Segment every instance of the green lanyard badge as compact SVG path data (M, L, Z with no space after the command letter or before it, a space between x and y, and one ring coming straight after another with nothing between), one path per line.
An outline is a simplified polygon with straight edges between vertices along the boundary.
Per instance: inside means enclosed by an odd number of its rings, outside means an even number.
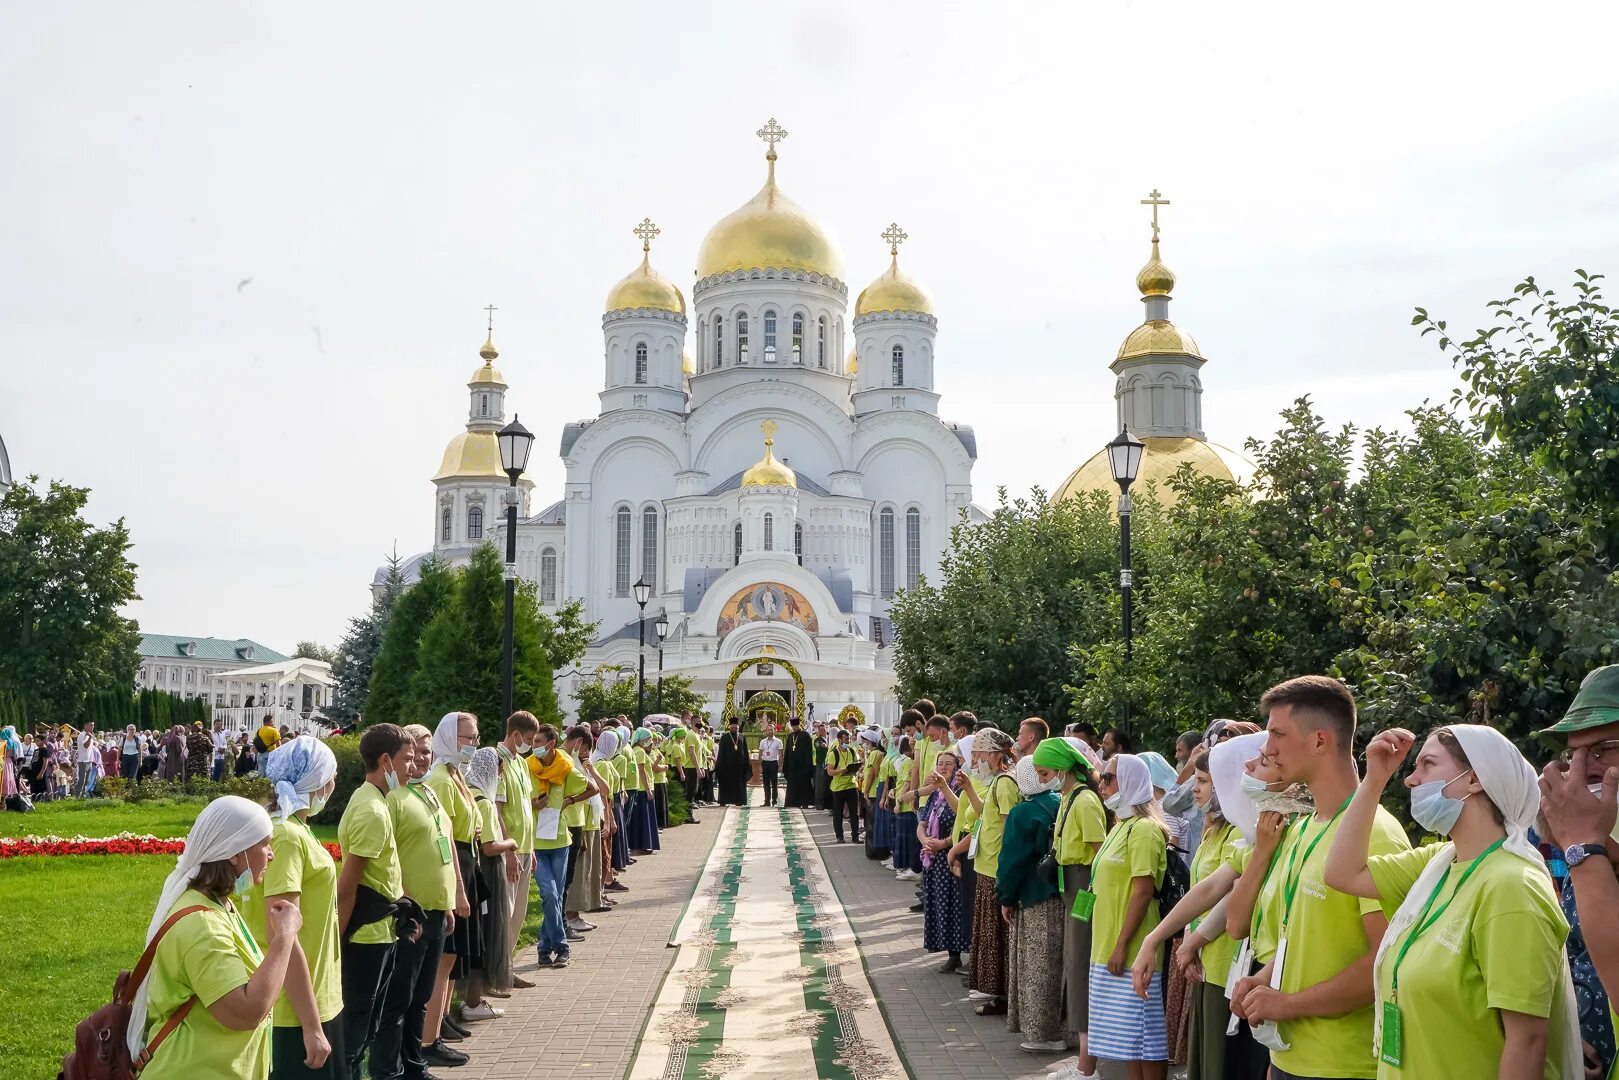
M436 797L429 791L425 790L425 784L407 784L407 789L421 799L428 808L437 834L437 845L442 864L447 865L453 860L453 849L449 838L445 835L438 815L439 805Z
M1293 844L1284 878L1284 906L1281 925L1279 929L1279 937L1286 937L1291 911L1306 865L1314 850L1344 812L1353 796L1344 800L1323 829L1319 831L1305 848L1303 859L1298 861L1298 843ZM1300 840L1308 833L1309 827L1307 819L1301 826Z

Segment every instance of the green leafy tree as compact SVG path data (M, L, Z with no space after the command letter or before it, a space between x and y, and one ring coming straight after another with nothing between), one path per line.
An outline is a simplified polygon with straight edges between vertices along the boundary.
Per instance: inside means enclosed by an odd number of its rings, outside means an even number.
M82 517L89 490L53 482L42 493L35 475L11 486L0 499L0 682L19 697L31 721L72 722L79 717L86 694L131 687L139 665L137 624L119 612L136 598L136 567L126 555L131 543L123 520L100 529Z
M370 679L365 722L370 723L386 722L400 724L411 722L404 715L418 663L418 652L423 632L453 591L455 579L452 569L440 560L430 559L423 564L418 581L399 596L390 615Z
M598 669L594 677L581 680L575 691L578 707L577 722L584 723L622 715L634 722L637 718L637 681L633 670L617 665L605 665ZM678 716L683 710L701 714L709 709L709 702L705 696L692 690L692 680L687 675L664 675L662 687L662 712ZM645 707L647 715L659 710L656 676L648 674L645 687Z
M297 644L292 655L296 658L307 658L321 661L330 664L335 662L337 655L336 651L311 640L304 640Z
M374 596L369 612L350 619L347 633L337 649L333 665L334 693L328 714L341 725L356 724L366 712L372 671L382 648L384 633L394 605L403 591L401 561L396 551L388 557L388 568L382 589Z

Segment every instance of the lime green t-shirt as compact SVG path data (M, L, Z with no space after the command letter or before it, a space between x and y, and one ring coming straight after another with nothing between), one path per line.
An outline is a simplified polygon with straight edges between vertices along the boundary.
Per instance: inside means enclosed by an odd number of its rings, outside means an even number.
M832 771L828 789L835 792L855 789L856 773L845 774L841 771L857 763L856 751L846 746L835 746L828 752L827 765Z
M664 743L663 754L667 766L683 768L687 767L689 763L689 756L686 750L686 738L671 738Z
M1064 799L1057 817L1062 829L1056 834L1055 851L1058 862L1063 865L1090 865L1100 844L1104 841L1107 833L1105 811L1101 800L1095 792L1084 786L1076 786Z
M1493 1076L1505 1045L1499 1009L1549 1019L1563 988L1564 948L1569 929L1544 869L1501 849L1484 858L1459 892L1454 890L1467 866L1455 864L1437 890L1430 914L1444 908L1438 919L1414 939L1399 968L1398 1004L1402 1023L1401 1068L1378 1062L1378 1078ZM1368 867L1390 919L1441 845L1368 858ZM1390 999L1395 957L1416 926L1390 942L1375 976L1379 1008ZM1562 1032L1550 1026L1544 1080L1557 1080L1563 1053Z
M338 842L346 857L352 855L367 859L360 882L388 899L396 899L404 894L393 818L383 793L373 784L365 781L351 796L339 823ZM386 944L395 940L392 918L385 918L356 929L349 939L354 944Z
M1377 901L1351 896L1326 887L1323 878L1326 858L1342 818L1327 823L1308 817L1293 826L1278 853L1269 884L1270 898L1264 910L1265 931L1273 943L1284 937L1288 940L1280 990L1290 994L1330 979L1370 950L1361 916L1382 911ZM1378 1074L1372 1051L1374 1012L1371 1004L1340 1016L1305 1018L1278 1023L1280 1037L1293 1047L1289 1051L1272 1051L1272 1064L1293 1075L1332 1078L1372 1078ZM1392 814L1378 807L1367 852L1370 856L1389 855L1409 850L1409 842ZM1291 882L1294 898L1290 914L1287 909L1286 896Z
M615 797L623 789L622 781L617 767L612 759L604 759L594 763L594 767L608 789L609 796Z
M200 1002L159 1048L141 1075L149 1080L198 1080L202 1077L225 1077L267 1080L270 1068L270 1024L268 1018L248 1031L228 1029L214 1018L208 1007L247 982L262 961L262 951L235 910L188 889L169 911L200 904L211 910L190 914L175 924L160 942L148 977L149 999L146 1035L149 1040L193 994Z
M885 762L885 754L881 749L871 748L865 751L862 770L863 785L861 791L869 798L875 798L879 787L884 779L883 774Z
M1234 825L1224 824L1215 834L1203 836L1195 853L1190 869L1190 883L1196 885L1234 857L1241 834ZM1224 932L1205 944L1200 951L1205 981L1210 984L1224 987L1238 947L1236 941ZM1193 930L1202 921L1200 916L1188 928Z
M963 787L958 796L956 817L952 832L952 843L959 842L961 838L972 831L978 820L977 813ZM985 787L977 779L969 774L966 782L972 786L975 793L981 798Z
M898 813L909 813L915 811L914 793L910 795L902 795L909 783L915 764L910 758L901 758L896 760L893 767L893 785L892 790L896 792L895 806Z
M1021 798L1015 781L1010 774L1002 773L989 783L982 798L983 808L979 815L977 848L974 858L974 868L979 875L994 878L998 870L998 861L1004 835L1005 817Z
M930 738L923 738L920 744L917 763L918 770L915 776L915 781L918 788L933 774L939 754L947 748Z
M386 799L392 812L404 891L426 911L447 912L455 907L456 873L450 821L435 792L423 782L407 784L389 793Z
M271 836L272 859L266 867L262 883L254 886L241 904L242 914L256 940L268 940L265 905L269 896L297 894L302 923L297 937L310 971L318 1013L322 1024L337 1016L343 1006L336 899L336 866L331 856L312 834L307 825L292 816L274 823ZM284 991L275 1000L271 1023L277 1027L301 1026Z
M568 760L573 769L564 785L564 797L569 797L587 790L590 784L588 779L577 759L564 750L557 751ZM589 808L585 799L563 809L561 817L563 828L582 828L587 824Z
M1121 822L1110 832L1092 865L1090 890L1096 897L1091 918L1092 936L1090 962L1106 964L1111 956L1124 925L1134 877L1151 877L1155 889L1160 884L1167 865L1167 834L1153 820L1136 817ZM1155 896L1149 901L1146 913L1127 946L1124 962L1127 968L1133 964L1145 937L1160 921L1159 905ZM1154 962L1155 968L1161 958L1160 949Z
M654 783L660 784L667 783L668 775L668 766L663 748L661 747L651 752L651 764Z
M551 783L542 803L543 808L561 809L560 824L555 838L549 839L536 836L535 847L537 851L554 850L570 846L571 836L568 830L571 825L582 825L582 819L576 811L582 812L583 802L571 807L562 807L565 800L586 790L588 783L582 771L572 757L559 748L556 752L570 763L571 768L565 780L561 784Z
M424 782L437 796L451 823L451 833L454 841L471 844L478 826L469 795L446 764L441 763L433 766L426 776Z
M518 856L534 851L534 818L532 806L533 792L532 779L525 760L511 753L502 745L498 750L500 754L500 769L496 785L495 800L499 806L501 820L505 828L505 836L516 841Z
M619 765L624 781L624 788L629 791L639 791L643 789L640 777L639 765L640 761L633 749L626 748L620 751L615 760Z

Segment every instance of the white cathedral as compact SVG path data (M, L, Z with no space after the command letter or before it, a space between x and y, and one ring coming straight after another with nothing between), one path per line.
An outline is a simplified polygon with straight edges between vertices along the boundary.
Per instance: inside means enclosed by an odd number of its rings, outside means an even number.
M530 481L519 482L518 574L535 585L544 609L578 598L599 634L575 670L559 673L557 689L567 710L579 681L618 667L633 677L638 655L637 581L651 586L645 611L648 709L653 709L659 645L653 629L659 613L669 620L661 670L690 677L715 718L753 691L774 690L794 713L830 720L849 703L885 725L896 717L888 604L924 576L935 579L953 524L983 518L970 499L976 443L971 427L941 418L936 380L936 318L927 293L899 270L897 225L884 232L891 263L852 304L839 250L824 230L777 187L776 144L787 134L772 120L758 133L767 143L765 184L752 199L713 226L701 246L690 301L649 263L653 224L641 223L642 262L608 292L602 319L605 370L599 415L564 426L559 444L567 476L562 498L532 514ZM504 553L508 479L501 468L495 433L505 423L507 386L491 336L470 379L467 429L452 439L434 478L434 548L406 561L407 582L429 556L459 564L486 541Z

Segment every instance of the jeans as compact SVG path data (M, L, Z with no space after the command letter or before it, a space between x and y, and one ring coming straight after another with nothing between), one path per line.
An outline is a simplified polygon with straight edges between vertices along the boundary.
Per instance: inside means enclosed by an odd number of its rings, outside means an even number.
M211 774L211 780L215 783L221 782L224 776L225 766L225 759L221 757L213 760Z
M376 1026L381 1017L393 963L395 943L363 943L343 942L341 956L341 976L344 1005L340 1015L349 1077L362 1077L361 1064L376 1032Z
M393 972L389 979L381 1017L377 1022L371 1058L371 1076L377 1080L422 1080L428 1070L422 1055L422 1040L426 1008L435 984L445 938L444 911L426 911L427 924L417 942L402 940L395 943Z
M778 793L779 761L761 761L761 775L764 794L763 806L775 806L778 802Z
M853 841L858 843L861 839L859 792L853 787L847 789L831 791L833 820L836 837L839 842L844 840L843 820L846 811L849 819Z
M543 916L537 948L542 959L548 956L568 956L569 948L565 934L563 908L569 850L566 846L544 850L536 850L534 854L534 877L540 893Z
M122 755L120 759L120 774L132 785L138 777L139 755Z

